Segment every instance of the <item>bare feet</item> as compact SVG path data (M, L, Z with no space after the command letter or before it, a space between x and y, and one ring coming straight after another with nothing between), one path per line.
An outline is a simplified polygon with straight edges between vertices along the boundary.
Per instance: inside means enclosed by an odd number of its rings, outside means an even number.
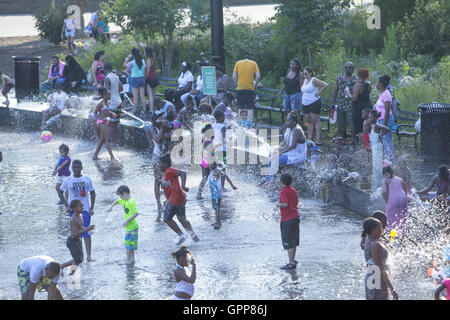
M214 229L216 230L220 229L221 225L221 223L219 222L217 222L213 224Z
M91 257L93 256L88 256L87 259L88 262L92 262L96 260Z
M92 160L99 160L98 156L94 155L92 158Z
M199 194L196 196L196 200L201 200L204 198Z

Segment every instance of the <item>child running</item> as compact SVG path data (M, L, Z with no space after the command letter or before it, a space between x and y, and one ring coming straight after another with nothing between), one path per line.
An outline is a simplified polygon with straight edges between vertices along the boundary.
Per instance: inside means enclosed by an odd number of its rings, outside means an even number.
M198 192L196 199L201 201L202 197L202 192L205 185L208 179L210 171L209 169L209 165L215 157L215 149L213 141L214 137L214 131L211 124L206 124L201 131L203 139L203 147L201 167L202 173L202 179L199 187Z
M194 293L194 284L196 280L196 265L191 252L187 246L182 246L176 251L171 254L176 260L176 269L174 270L174 274L176 282L176 290L172 300L190 300ZM190 273L188 268L190 263L192 266L192 270Z
M216 221L213 225L214 229L218 230L221 226L220 217L220 212L222 200L222 180L224 177L235 191L238 187L234 186L230 178L226 174L219 166L215 160L209 166L209 182L212 204L212 206L215 211L215 215Z
M53 177L57 172L58 174L56 185L56 191L60 200L57 204L64 204L65 202L63 194L59 192L61 185L66 177L71 176L70 169L70 164L71 160L69 156L69 147L64 144L60 144L59 151L60 155L58 159L57 163L52 173Z
M189 190L186 186L186 172L171 167L171 159L169 155L167 155L159 158L159 167L163 173L162 186L167 201L164 213L164 222L178 235L177 246L184 242L187 238L173 219L176 214L179 221L186 230L187 230L194 242L198 242L199 239L193 230L191 224L186 218L185 208L186 200L186 196L184 192L188 192ZM179 176L181 179L181 188L178 178Z
M83 225L84 224L82 214L84 210L83 205L83 201L76 199L71 201L70 206L73 211L73 214L70 219L70 229L71 231L66 243L67 246L70 251L72 258L73 259L61 265L61 271L66 267L67 267L72 265L76 267L72 269L69 275L73 275L75 273L76 269L81 262L83 262L83 252L81 239L81 235L95 229L95 225L88 226L87 228L84 228Z
M108 211L111 212L113 207L117 205L122 205L124 208L124 222L122 226L126 228L125 241L125 245L127 260L128 264L135 264L135 258L134 253L137 249L138 235L138 224L135 218L139 215L134 198L131 197L131 193L129 187L125 185L121 185L117 190L117 195L121 198L114 202L111 206Z

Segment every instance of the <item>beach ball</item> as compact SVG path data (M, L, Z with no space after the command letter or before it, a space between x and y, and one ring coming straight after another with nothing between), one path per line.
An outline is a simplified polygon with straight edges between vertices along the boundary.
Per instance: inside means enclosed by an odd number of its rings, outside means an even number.
M40 135L41 141L43 142L47 142L51 140L52 138L52 133L49 131L43 131Z

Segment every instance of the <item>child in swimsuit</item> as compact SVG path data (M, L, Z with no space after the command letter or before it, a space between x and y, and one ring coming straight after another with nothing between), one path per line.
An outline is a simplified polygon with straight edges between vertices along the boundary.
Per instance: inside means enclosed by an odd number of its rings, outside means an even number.
M174 274L176 282L176 290L172 300L190 300L194 294L194 284L196 280L196 265L191 252L187 246L182 246L177 251L172 253L172 255L176 260L176 269L174 270ZM189 263L192 267L192 269L189 273Z

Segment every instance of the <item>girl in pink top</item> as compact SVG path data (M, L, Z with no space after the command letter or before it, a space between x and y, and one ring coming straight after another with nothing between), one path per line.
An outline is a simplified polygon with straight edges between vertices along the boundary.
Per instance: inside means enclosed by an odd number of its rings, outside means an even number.
M394 158L394 145L392 133L392 129L394 125L394 118L391 111L391 106L392 96L389 90L387 89L389 85L391 79L389 75L384 75L378 78L376 87L381 94L376 103L375 108L381 115L378 119L378 123L388 127L390 130L383 137L384 154L387 159L392 162Z
M386 204L387 227L389 231L393 229L399 234L405 234L407 230L407 220L408 216L407 199L407 189L406 185L402 179L394 175L394 172L391 166L387 166L383 168L383 174L384 178L382 184L382 194Z

